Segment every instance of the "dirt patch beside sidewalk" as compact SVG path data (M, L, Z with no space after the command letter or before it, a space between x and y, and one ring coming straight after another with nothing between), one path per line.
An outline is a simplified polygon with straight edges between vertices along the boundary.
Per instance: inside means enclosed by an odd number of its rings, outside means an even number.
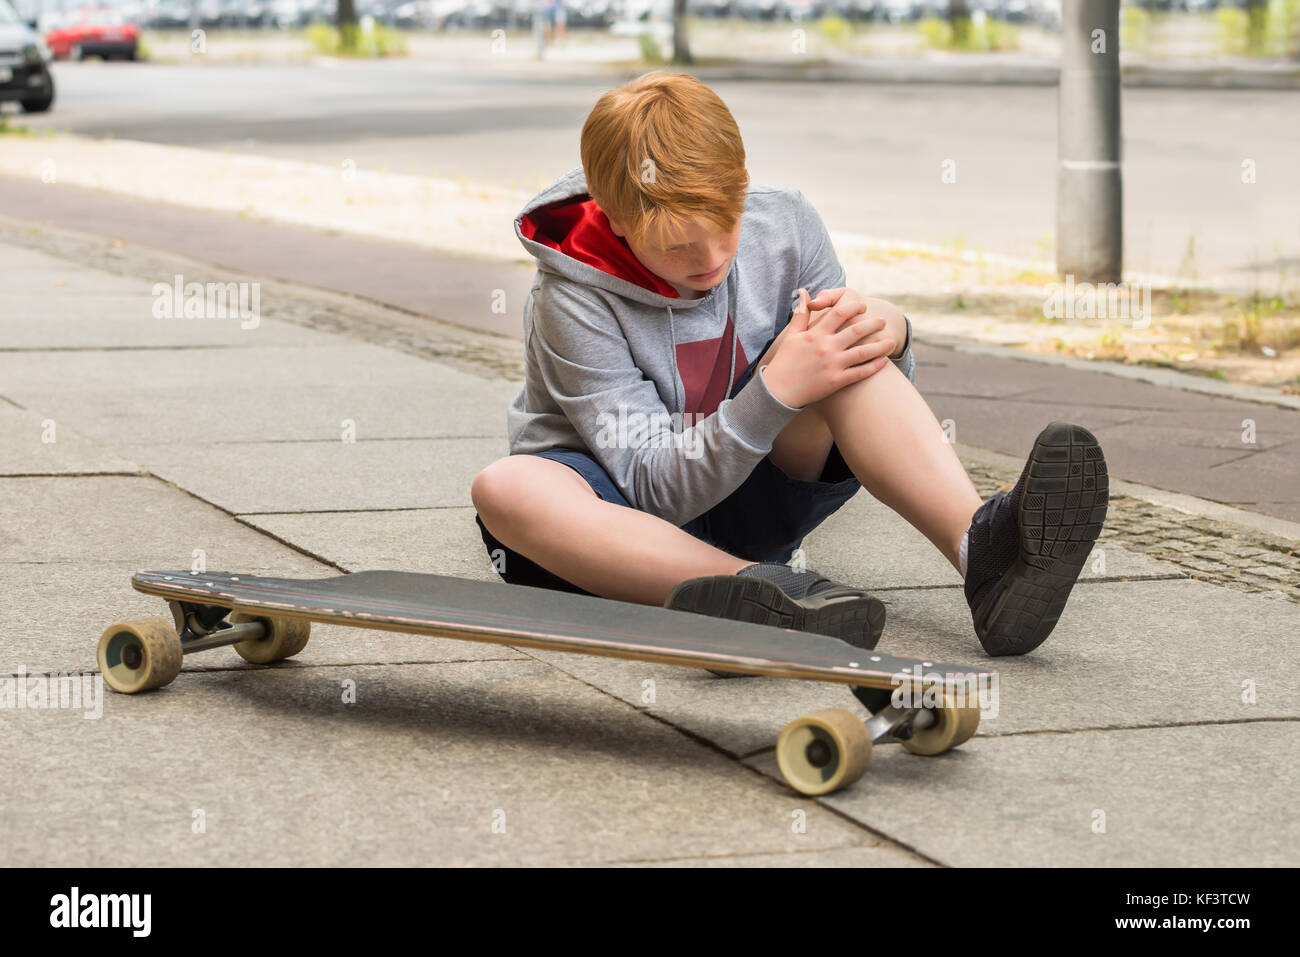
M1167 368L1229 382L1273 388L1288 394L1300 394L1300 288L1290 286L1277 290L1227 290L1184 285L1157 277L1133 276L1126 284L1132 302L1121 301L1117 319L1113 301L1082 284L1062 283L1044 266L1035 267L964 251L855 245L841 237L836 243L853 287L900 304L920 331L1012 347L1029 352Z

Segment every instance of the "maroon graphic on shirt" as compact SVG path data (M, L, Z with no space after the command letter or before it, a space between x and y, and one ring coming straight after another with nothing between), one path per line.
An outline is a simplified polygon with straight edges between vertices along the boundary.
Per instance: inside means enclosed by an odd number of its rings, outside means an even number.
M711 415L728 395L736 380L742 375L748 364L742 345L735 338L732 320L729 314L721 337L677 344L676 349L678 370L685 388L685 413L696 413L701 417ZM726 382L732 365L732 343L736 344L735 371L731 383Z

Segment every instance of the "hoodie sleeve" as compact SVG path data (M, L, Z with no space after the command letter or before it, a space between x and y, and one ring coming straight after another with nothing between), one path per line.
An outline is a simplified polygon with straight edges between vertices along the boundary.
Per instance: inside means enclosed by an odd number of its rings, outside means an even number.
M793 293L791 312L797 303L799 288L807 288L811 297L822 291L847 286L846 274L836 255L827 229L818 213L800 190L792 190L795 208L794 217L799 244L800 271ZM905 351L902 355L891 360L909 380L914 381L915 363L911 347L911 325L908 319Z
M725 399L714 413L690 424L668 411L656 387L638 368L616 317L609 308L582 295L571 283L547 281L533 291L527 310L528 347L548 393L630 503L679 527L710 508L735 490L770 451L773 440L801 409L784 405L770 393L761 375L755 375L733 398ZM675 432L674 424L690 426Z

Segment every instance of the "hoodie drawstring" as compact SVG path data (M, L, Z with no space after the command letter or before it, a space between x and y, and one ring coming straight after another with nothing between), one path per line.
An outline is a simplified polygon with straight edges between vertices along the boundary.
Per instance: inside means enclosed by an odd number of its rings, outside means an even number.
M673 379L674 389L674 397L677 404L677 411L684 412L684 397L681 396L679 387L680 377L676 356L676 348L675 327L672 308L668 306L667 308L670 326L670 338L669 345L674 375Z

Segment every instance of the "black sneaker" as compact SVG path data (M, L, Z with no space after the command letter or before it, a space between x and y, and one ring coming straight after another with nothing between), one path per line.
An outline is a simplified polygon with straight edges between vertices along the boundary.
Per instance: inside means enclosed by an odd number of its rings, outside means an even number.
M1102 528L1108 505L1108 478L1103 453L1095 437L1084 428L1056 421L1038 435L1017 485L1009 492L998 492L976 511L968 532L966 594L977 635L988 654L998 656L1025 654L1040 645L1053 630L1089 553Z
M885 608L882 602L861 589L838 584L812 572L798 571L782 564L763 563L747 566L734 575L707 576L687 580L674 587L664 607L718 617L788 628L831 636L862 649L873 649L879 640L885 623Z

